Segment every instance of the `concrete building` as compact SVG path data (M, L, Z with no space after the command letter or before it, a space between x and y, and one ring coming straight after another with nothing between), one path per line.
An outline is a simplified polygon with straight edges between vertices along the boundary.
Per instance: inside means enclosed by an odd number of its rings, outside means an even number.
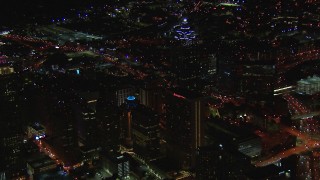
M4 67L0 67L0 75L3 75L10 74L14 73L14 68L9 66L2 66Z
M315 75L313 77L309 77L305 79L302 79L297 82L297 85L296 89L297 93L311 95L320 92L320 77L319 77Z
M37 179L38 175L45 172L56 169L57 165L56 162L43 154L41 154L36 156L32 158L30 158L27 162L27 169L28 175L29 173L30 180Z
M171 91L167 91L165 99L164 109L165 113L164 132L164 137L167 144L167 156L175 160L177 167L184 169L189 169L195 166L195 159L196 149L203 144L204 139L203 132L203 123L204 119L208 116L208 109L205 105L206 98L198 94L188 91L180 89L172 89Z
M157 159L157 158L161 156L159 155L160 151L160 136L159 138L160 131L159 122L159 117L155 112L150 109L145 107L146 106L139 105L132 114L132 128L133 144L133 148L134 152L138 154L143 159L150 161Z
M114 153L110 153L110 152L108 153L102 153L103 166L110 171L111 174L112 172L113 177L116 177L120 179L124 179L129 176L130 168L129 163L129 159L126 154Z
M38 123L36 123L27 127L27 134L28 138L33 138L37 140L38 140L45 137L46 135L44 126L43 126Z

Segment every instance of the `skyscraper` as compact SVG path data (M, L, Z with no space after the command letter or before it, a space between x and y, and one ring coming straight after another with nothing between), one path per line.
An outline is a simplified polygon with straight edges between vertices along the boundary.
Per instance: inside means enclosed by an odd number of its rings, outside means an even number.
M164 106L165 114L165 128L164 132L168 147L167 155L177 162L177 166L184 169L189 169L195 166L195 157L197 148L202 145L203 141L203 122L205 118L208 114L207 108L205 105L206 98L196 93L191 92L180 89L173 89L166 92L165 102Z
M97 100L99 96L98 92L87 93L83 92L84 93L80 93L81 98L84 101L80 104L79 108L80 112L79 113L80 117L78 117L77 122L77 132L79 140L79 144L91 146L97 146L98 144L97 138L96 138L98 134L96 130L98 125L98 122L96 116L96 108Z
M122 104L122 112L120 126L120 137L123 141L123 145L127 148L131 149L133 144L132 135L132 116L133 110L134 112L137 107L137 100L135 96L128 96L124 104Z
M119 150L120 140L119 138L120 134L120 121L121 111L116 102L111 99L107 98L105 93L101 93L99 98L97 102L97 112L98 128L97 130L99 135L98 137L100 146L105 150L109 151L110 150L118 151Z
M160 129L159 125L160 121L159 122L159 117L155 112L148 108L142 105L138 105L138 106L132 113L132 128L133 144L133 148L134 152L144 159L150 161L157 159L160 155L160 139L159 134Z

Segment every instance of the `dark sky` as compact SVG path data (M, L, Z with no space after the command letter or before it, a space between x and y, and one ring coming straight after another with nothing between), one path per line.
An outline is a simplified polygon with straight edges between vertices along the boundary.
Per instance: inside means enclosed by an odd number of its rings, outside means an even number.
M15 24L19 24L24 22L31 21L32 17L40 18L38 17L47 18L58 16L62 16L69 12L72 7L76 9L80 7L84 7L88 5L92 2L96 2L97 1L81 0L8 0L0 5L0 25Z

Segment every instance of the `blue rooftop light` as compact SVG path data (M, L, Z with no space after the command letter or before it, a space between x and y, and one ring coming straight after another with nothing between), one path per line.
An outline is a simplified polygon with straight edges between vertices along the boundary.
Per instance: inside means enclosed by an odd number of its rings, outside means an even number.
M127 100L132 101L136 99L135 96L129 96L128 95Z

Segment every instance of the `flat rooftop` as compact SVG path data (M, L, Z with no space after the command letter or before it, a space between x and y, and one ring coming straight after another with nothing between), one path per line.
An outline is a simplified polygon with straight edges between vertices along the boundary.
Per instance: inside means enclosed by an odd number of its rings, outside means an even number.
M173 95L174 96L186 99L195 99L205 97L201 94L187 89L181 88L173 88L169 90Z
M27 162L32 168L36 169L48 166L54 165L56 164L54 160L53 160L47 156L43 154L41 154L36 156L35 156L27 161Z

